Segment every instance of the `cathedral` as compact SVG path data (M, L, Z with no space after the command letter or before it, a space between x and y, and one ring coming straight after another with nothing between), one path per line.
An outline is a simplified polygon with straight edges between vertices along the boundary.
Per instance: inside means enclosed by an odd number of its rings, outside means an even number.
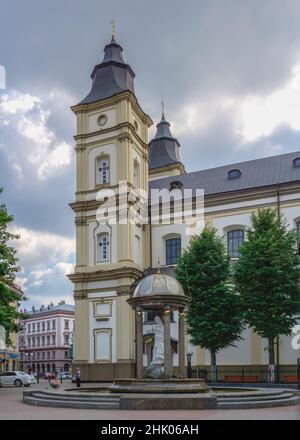
M110 216L119 216L123 208L120 181L126 189L125 194L134 195L142 191L145 195L154 190L203 190L203 223L211 225L225 238L229 256L233 261L239 257L238 249L245 237L245 230L250 224L250 214L262 207L277 207L284 215L290 227L296 229L300 240L300 151L188 173L180 158L180 142L172 134L172 129L163 112L153 140L148 141L148 129L154 123L140 106L134 90L134 71L124 60L122 48L113 35L110 43L105 46L103 61L95 66L91 75L92 81L91 90L83 100L72 108L77 120L76 147L76 190L75 199L70 205L75 214L76 234L76 264L74 273L68 276L74 285L75 312L74 367L80 367L82 380L94 381L136 377L136 315L127 302L138 281L147 274L157 271L158 264L162 273L174 276L174 269L178 258L199 225L195 223L188 231L184 222L169 221L155 222L130 222L110 221ZM217 353L217 364L222 366L266 365L268 360L266 348L267 342L259 337L251 328L246 328L238 344ZM155 321L155 312L146 312L143 317L144 352L143 363L145 367L151 362ZM277 353L277 362L283 365L295 365L298 353L292 348L290 336L281 336ZM201 369L210 364L210 355L206 350L193 346L186 335L186 353L190 354L193 366ZM171 342L174 371L178 365L178 352L177 311L171 314ZM98 213L105 202L106 209L105 220L100 221ZM151 200L146 196L147 208L151 208Z

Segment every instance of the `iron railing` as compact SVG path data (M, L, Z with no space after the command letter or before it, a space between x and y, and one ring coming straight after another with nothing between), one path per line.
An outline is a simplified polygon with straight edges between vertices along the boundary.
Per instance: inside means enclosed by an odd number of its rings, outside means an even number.
M265 383L270 382L270 370L267 365L255 366L250 366L216 366L216 382L227 383ZM300 382L299 369L296 364L289 366L275 366L275 369L272 382L284 384L296 384ZM207 383L212 382L211 370L210 366L200 367L192 367L192 378L203 378Z

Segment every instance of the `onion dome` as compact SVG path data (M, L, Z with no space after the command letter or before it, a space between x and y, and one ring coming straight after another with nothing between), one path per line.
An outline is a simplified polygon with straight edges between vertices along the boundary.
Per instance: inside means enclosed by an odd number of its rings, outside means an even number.
M123 55L123 48L116 42L113 34L111 41L104 49L104 57L102 63L95 66L91 75L92 81L93 79L92 87L89 93L79 104L87 104L110 97L128 90L134 94L134 79L135 75L130 66L124 62Z
M161 121L157 125L157 131L155 137L151 140L149 144L150 150L150 154L149 169L159 168L174 164L180 164L179 150L180 144L177 139L172 136L170 129L170 123L166 121L164 113L162 113Z

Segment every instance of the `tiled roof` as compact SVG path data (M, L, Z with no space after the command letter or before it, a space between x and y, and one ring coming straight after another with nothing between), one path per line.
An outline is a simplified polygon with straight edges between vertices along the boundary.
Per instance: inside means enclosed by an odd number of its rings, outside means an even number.
M156 189L169 188L170 183L176 180L183 184L182 189L204 189L204 195L209 195L255 188L299 181L300 185L300 167L293 167L293 160L300 157L300 151L290 153L237 163L209 169L188 173L183 175L175 176L154 180L149 182L149 190ZM235 169L240 170L241 174L238 178L229 179L228 172Z

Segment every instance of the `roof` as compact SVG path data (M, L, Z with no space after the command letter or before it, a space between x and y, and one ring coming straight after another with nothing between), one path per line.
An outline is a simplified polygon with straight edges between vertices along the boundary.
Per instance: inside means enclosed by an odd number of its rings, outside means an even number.
M156 125L157 129L155 137L149 142L150 152L149 165L149 169L159 168L165 166L176 163L180 163L179 153L179 149L180 145L177 139L172 136L170 129L170 123L165 120L164 114L162 114L161 121Z
M57 304L59 305L54 305L44 306L44 308L43 309L39 308L37 308L34 310L26 311L30 317L32 317L36 315L47 314L51 313L52 314L59 311L64 312L74 312L74 305L68 304Z
M210 195L243 190L286 183L300 181L300 167L293 167L293 160L300 157L300 151L284 154L227 165L189 173L182 175L175 176L154 180L149 182L149 190L168 188L170 183L175 180L183 184L182 189L204 189L204 196ZM227 173L231 170L240 170L241 174L239 178L229 179Z
M110 43L104 47L104 57L102 63L95 66L91 76L93 81L91 90L88 94L79 104L86 104L110 97L128 90L134 94L134 73L129 65L125 64L122 53L123 49L119 44L118 45L113 37Z

